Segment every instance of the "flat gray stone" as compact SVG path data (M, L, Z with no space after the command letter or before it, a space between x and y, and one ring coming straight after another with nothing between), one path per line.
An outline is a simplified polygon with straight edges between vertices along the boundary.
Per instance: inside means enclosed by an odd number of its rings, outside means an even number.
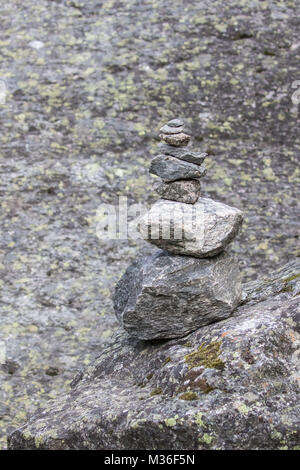
M184 122L180 118L176 118L176 119L171 120L166 124L170 127L179 127L184 126Z
M225 249L228 244L234 239L242 223L243 217L242 212L238 209L207 198L200 198L194 205L164 200L158 200L145 215L143 215L135 221L136 226L142 237L150 243L175 254L180 254L202 258L216 255Z
M198 200L200 195L201 185L199 180L178 180L173 182L167 183L161 183L156 186L155 191L160 195L162 199L165 199L173 201L182 202L188 204L194 204Z
M178 147L184 146L188 144L190 140L190 136L189 135L182 132L181 133L175 134L169 135L171 134L165 134L163 133L159 135L160 139L166 142L167 144Z
M131 265L117 284L114 297L114 305L116 316L126 331L133 337L144 340L176 338L184 336L190 332L210 323L227 318L238 305L242 297L241 281L238 265L235 260L226 253L210 259L198 259L191 257L171 255L166 252L162 252L157 255L142 258Z
M181 133L184 129L184 126L174 127L166 125L160 128L160 131L165 134L177 134Z
M151 162L149 172L158 176L167 182L183 179L196 179L201 177L206 174L206 168L204 164L200 166L189 162L184 161L174 157L166 155L157 155Z
M160 154L163 154L175 157L179 159L199 165L201 165L205 159L208 153L204 153L194 152L184 147L176 147L169 145L165 143L159 143L158 147Z

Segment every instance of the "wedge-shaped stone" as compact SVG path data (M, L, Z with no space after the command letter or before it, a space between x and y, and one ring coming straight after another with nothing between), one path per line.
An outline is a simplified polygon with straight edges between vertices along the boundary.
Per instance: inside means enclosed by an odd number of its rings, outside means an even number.
M132 336L143 340L175 338L183 336L196 329L208 324L227 318L241 301L242 293L240 275L238 265L232 257L225 253L211 259L201 259L172 255L162 252L157 255L142 258L131 265L127 270L117 285L114 297L114 306L116 315L125 330Z
M207 155L208 154L204 153L194 152L184 147L175 147L164 143L160 143L158 146L159 152L162 154L172 156L185 161L196 164L197 165L201 165L205 159Z
M181 179L196 179L201 177L206 174L206 169L205 165L199 166L189 162L184 161L174 157L165 155L157 155L152 161L150 167L150 173L157 175L161 178L166 182L174 181Z
M242 223L243 218L241 210L234 208L207 198L200 198L194 205L164 200L158 200L145 215L138 218L135 223L142 237L151 243L174 254L182 254L201 258L213 256L223 251L236 235Z

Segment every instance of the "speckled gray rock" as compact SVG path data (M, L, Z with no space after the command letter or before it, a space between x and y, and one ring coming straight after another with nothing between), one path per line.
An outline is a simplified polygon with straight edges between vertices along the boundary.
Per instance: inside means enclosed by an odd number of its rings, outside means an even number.
M112 310L110 294L121 272L136 258L140 249L149 252L156 248L149 244L115 240L99 243L92 220L100 204L116 204L116 195L130 196L130 200L150 204L154 178L148 174L149 156L145 151L157 122L184 115L200 150L209 152L213 165L203 185L204 195L245 210L245 226L231 248L240 260L244 279L260 279L287 261L299 258L299 163L300 157L299 106L292 104L293 82L299 79L299 2L244 2L240 0L188 1L139 2L134 0L124 2L11 0L1 3L1 77L7 82L8 92L5 106L1 105L1 155L0 280L2 292L0 324L0 341L6 344L8 359L18 363L19 369L14 375L0 370L0 448L6 447L6 430L13 431L32 412L60 393L65 393L76 370L99 355L117 323ZM163 428L173 447L175 435L183 437L176 428ZM48 365L60 367L59 375L51 377L44 373ZM38 51L28 45L34 39L45 43ZM284 446L279 439L264 445ZM247 430L241 437L241 447L249 435ZM238 426L234 445L238 448ZM287 430L283 423L283 440Z
M187 134L183 132L179 133L173 134L165 134L163 133L158 136L167 143L167 144L178 147L186 146L189 142L191 137Z
M95 361L86 370L79 373L73 382L71 391L35 414L26 424L11 435L8 442L10 449L225 449L247 450L262 449L299 449L300 428L299 423L299 339L300 328L299 319L300 297L299 282L300 262L296 261L257 283L245 288L249 293L244 305L238 308L234 315L223 321L208 325L190 334L184 338L161 342L142 342L131 338L124 332L117 333Z
M167 125L168 126L173 128L180 127L184 126L184 121L179 118L175 118L177 119L173 119L168 122Z
M160 143L158 146L159 152L162 154L172 156L185 161L193 163L197 165L201 165L205 159L207 155L206 153L195 152L187 148L183 147L176 147L169 145L165 143Z
M158 184L155 188L156 192L160 195L161 198L173 201L182 202L188 204L193 204L199 199L201 188L201 184L199 180L179 180L172 182L168 183L164 183Z
M163 155L156 155L151 162L149 171L153 174L160 177L166 182L174 181L181 179L187 179L200 178L206 174L206 168L204 164L200 166L194 164L189 162L180 160L171 156Z
M151 243L174 254L181 254L198 257L202 258L215 255L221 252L234 238L238 232L243 220L242 212L238 209L210 199L200 197L198 201L193 205L184 203L164 200L158 200L147 213L138 218L135 223L142 237Z
M226 253L209 259L200 259L175 255L171 255L166 252L160 252L159 254L137 260L127 270L117 285L114 297L114 305L116 316L125 330L132 336L143 340L175 338L184 336L194 330L210 323L227 318L241 301L242 295L240 274L237 262Z
M166 124L161 129L160 127L160 132L164 134L178 134L182 132L184 128L183 124L182 126L174 127L176 126L170 126Z

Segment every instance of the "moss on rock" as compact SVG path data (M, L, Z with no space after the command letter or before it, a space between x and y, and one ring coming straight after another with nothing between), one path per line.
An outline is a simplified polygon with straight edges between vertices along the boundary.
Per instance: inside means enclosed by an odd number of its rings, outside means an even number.
M223 369L226 366L219 356L221 349L221 342L212 342L206 346L204 343L199 346L198 350L189 354L185 356L185 360L188 365L190 370L191 368L203 366L207 368Z
M179 399L184 400L190 401L191 400L195 400L199 399L199 397L196 392L193 392L190 391L186 392L179 396Z
M150 396L160 395L162 392L162 391L161 387L156 387L158 388L153 389L150 394Z

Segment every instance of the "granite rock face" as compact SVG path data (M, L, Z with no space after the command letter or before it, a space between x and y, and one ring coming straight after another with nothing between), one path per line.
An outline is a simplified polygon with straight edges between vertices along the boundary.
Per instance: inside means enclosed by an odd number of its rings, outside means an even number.
M225 252L212 259L200 259L184 256L170 255L166 252L162 252L157 255L139 259L129 267L117 285L114 297L114 305L116 314L123 328L133 337L145 340L181 337L196 329L213 322L227 318L240 302L242 297L240 274L237 262Z
M182 179L192 179L201 177L206 174L206 168L204 164L200 166L194 164L186 161L180 160L171 156L165 155L156 155L151 162L150 169L150 173L154 174L160 177L163 181L168 182L177 180Z
M299 332L300 285L299 280L300 265L298 260L255 283L245 284L244 289L249 293L243 305L228 319L203 327L184 338L157 342L142 342L131 338L124 332L117 333L98 358L86 370L79 373L73 382L71 391L35 414L28 422L9 437L9 449L229 449L242 450L267 449L299 449L300 428L299 423Z
M11 0L1 3L1 77L6 81L8 92L5 106L1 104L1 216L0 265L3 296L1 306L5 313L0 315L0 341L7 342L7 361L13 361L18 369L14 374L0 370L1 393L0 448L6 447L6 435L26 420L26 415L68 389L68 383L78 368L97 357L117 325L109 297L120 274L137 256L140 249L149 254L154 247L143 242L139 245L113 241L100 244L95 232L92 218L100 203L115 203L116 194L128 195L128 186L133 202L152 204L154 195L150 193L155 178L148 175L149 155L144 151L150 142L149 131L157 121L159 108L162 125L174 116L183 115L202 149L209 154L209 169L201 194L243 209L245 216L244 228L231 248L240 260L244 279L261 278L299 255L299 162L300 156L299 107L292 104L292 83L299 79L299 2L188 1L137 2L62 1ZM49 366L59 368L58 376L48 376L44 371ZM34 38L45 46L37 51L28 45ZM119 177L120 168L127 170Z
M138 218L136 223L142 237L151 243L174 254L181 254L203 258L216 255L226 248L227 245L231 242L238 232L243 220L242 212L237 209L207 198L200 198L195 204L191 205L178 202L163 200L158 200L151 208L148 213Z
M165 183L158 184L155 188L156 192L160 195L161 198L168 200L180 202L188 204L193 204L199 199L201 188L201 184L199 180L178 180L173 182Z

